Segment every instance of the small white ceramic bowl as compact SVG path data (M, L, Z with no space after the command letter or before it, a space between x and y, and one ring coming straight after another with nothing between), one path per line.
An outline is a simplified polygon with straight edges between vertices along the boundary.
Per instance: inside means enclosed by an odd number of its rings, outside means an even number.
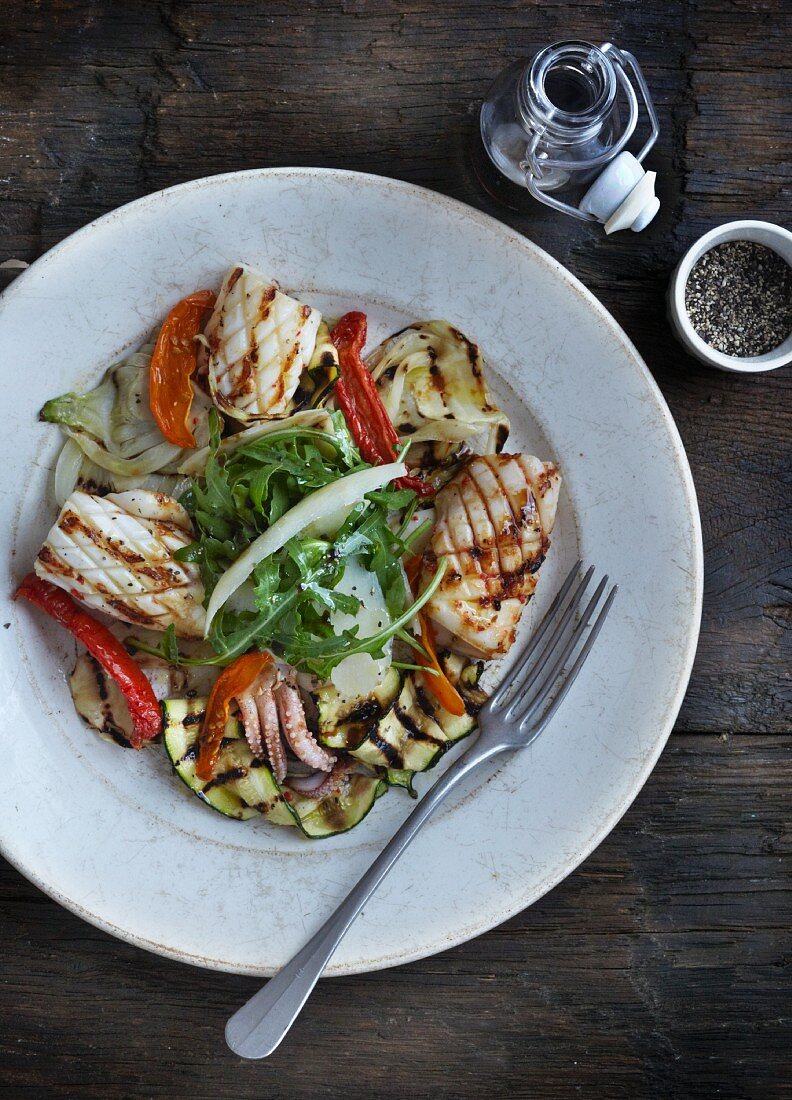
M691 323L685 305L685 287L692 268L705 253L715 246L728 241L744 240L762 244L773 249L792 267L792 233L776 224L757 220L739 220L729 222L706 233L686 252L675 269L668 291L668 316L676 335L689 352L706 364L727 371L747 373L755 373L773 370L792 362L792 333L776 348L764 354L751 357L740 357L728 355L714 349L699 336Z

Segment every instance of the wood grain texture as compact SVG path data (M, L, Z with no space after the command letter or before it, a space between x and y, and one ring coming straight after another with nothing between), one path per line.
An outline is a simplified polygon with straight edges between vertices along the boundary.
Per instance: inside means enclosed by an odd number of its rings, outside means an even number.
M146 955L76 920L3 865L0 909L6 964L0 987L0 1094L12 1097L195 1097L418 1096L775 1097L790 1096L789 769L790 545L789 492L792 380L789 370L753 377L727 376L700 366L672 339L665 315L664 291L677 258L700 233L731 217L790 218L790 9L779 0L644 0L640 3L497 0L269 0L104 3L99 0L5 0L0 39L0 256L31 260L90 219L152 190L211 173L268 165L327 165L380 173L425 185L484 209L528 236L568 266L601 298L638 346L670 405L689 455L702 512L707 578L700 649L675 736L641 797L615 832L576 874L530 910L481 939L428 961L381 974L323 983L290 1042L266 1065L246 1065L226 1052L220 1035L225 1015L256 987L250 980L208 974ZM649 161L658 172L662 212L647 232L606 240L601 232L521 200L508 207L493 199L477 177L475 136L478 104L502 66L555 38L615 40L638 54L656 99L663 133Z
M330 1097L544 1097L781 1097L792 1066L789 1038L790 997L789 860L792 844L788 815L792 737L675 737L647 785L620 825L581 870L530 909L482 938L425 961L378 974L322 982L293 1033L267 1063L244 1063L223 1046L222 1027L229 1010L256 990L256 980L204 972L149 956L84 924L40 895L9 869L3 876L2 936L5 961L1 992L0 1078L10 1096L125 1098L130 1096L203 1098Z

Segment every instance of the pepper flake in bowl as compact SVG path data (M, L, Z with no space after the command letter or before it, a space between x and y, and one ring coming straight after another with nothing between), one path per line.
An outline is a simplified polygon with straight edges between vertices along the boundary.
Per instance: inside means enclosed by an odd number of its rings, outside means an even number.
M706 234L690 248L678 265L672 278L668 297L669 317L676 334L688 350L703 362L729 371L758 372L774 369L792 361L792 233L771 223L749 220L729 223Z

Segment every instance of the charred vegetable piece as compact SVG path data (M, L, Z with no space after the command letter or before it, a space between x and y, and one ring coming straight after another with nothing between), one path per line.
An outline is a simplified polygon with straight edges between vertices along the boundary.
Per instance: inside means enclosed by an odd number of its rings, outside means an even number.
M433 766L452 744L468 735L476 726L475 718L466 712L461 718L451 714L443 709L418 681L418 675L409 674L396 701L387 713L352 752L355 757L371 765L383 766L400 770L424 771Z
M372 726L386 714L397 698L402 685L402 678L398 669L390 668L380 684L371 692L363 696L351 698L340 693L330 681L313 694L317 707L320 739L327 747L345 749L355 747L364 740Z
M360 356L366 339L367 321L365 314L353 311L346 314L338 321L331 335L338 352L340 376L334 390L336 400L365 460L373 465L387 464L396 460L399 437L381 399L371 374ZM393 484L398 488L408 488L422 496L432 495L434 488L418 477L407 476L397 479Z
M42 420L60 425L63 430L79 447L87 460L106 472L105 481L118 491L129 488L128 479L136 479L135 488L147 477L162 471L171 471L184 454L181 447L167 441L161 433L150 407L150 367L153 345L148 344L108 370L99 385L86 394L67 393L46 403L39 414ZM208 420L209 398L193 385L194 433L198 446L206 446L209 438ZM70 489L58 493L60 504L78 481L79 470L77 466Z
M203 290L189 295L170 310L159 333L151 359L150 372L150 405L152 414L164 438L180 448L191 449L197 446L194 430L198 422L198 414L192 415L193 395L192 377L197 368L198 348L195 338L199 333L204 315L215 303L216 297L213 291Z
M61 589L32 573L26 576L16 593L15 598L23 598L45 612L80 641L113 679L124 694L132 721L130 740L134 748L140 748L143 743L155 737L162 731L162 716L159 704L149 682L130 654L108 629L81 608Z
M226 816L245 821L262 813L276 824L294 825L293 814L286 808L283 794L265 763L255 759L247 743L240 723L235 717L228 720L217 759L213 777L207 782L196 775L196 765L199 749L198 735L204 721L206 699L198 698L192 700L170 699L163 703L165 721L164 744L176 772L189 788L204 802Z
M476 726L474 714L467 711L460 717L445 710L423 685L423 673L410 672L405 675L397 692L393 692L393 681L378 695L374 694L352 703L339 699L333 688L322 687L317 694L321 728L327 731L322 737L324 743L349 751L351 755L372 766L388 768L397 771L422 771L432 766L451 745L469 734Z
M317 839L350 830L364 818L378 797L388 789L379 775L351 774L339 792L320 800L280 787L267 764L254 757L238 719L232 716L227 723L213 777L207 782L196 775L195 766L199 749L198 734L205 715L206 699L197 698L192 700L167 699L163 704L165 719L164 744L175 770L188 787L205 803L226 816L245 821L262 814L272 824L297 827L308 838Z
M387 785L378 775L350 774L340 794L331 795L319 801L313 800L306 796L293 793L288 803L290 810L294 813L301 831L310 839L319 839L348 831L360 823L372 808L376 799L387 791Z
M481 453L497 452L504 446L509 430L509 419L494 406L484 378L484 364L478 347L462 333L447 322L435 320L415 323L386 340L367 359L387 412L401 437L410 440L409 464L430 471L446 464L465 447Z

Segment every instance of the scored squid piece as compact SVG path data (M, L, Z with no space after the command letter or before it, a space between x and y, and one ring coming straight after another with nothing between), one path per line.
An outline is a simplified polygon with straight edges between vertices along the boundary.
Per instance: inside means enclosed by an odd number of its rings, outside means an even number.
M226 277L204 334L208 343L208 371L210 391L215 402L222 411L242 422L285 416L302 374L314 355L321 318L321 312L280 291L277 283L246 265L240 264L233 268Z
M528 455L475 455L436 496L436 526L423 559L421 588L427 585L442 558L448 561L446 574L424 611L440 630L440 637L458 652L487 659L505 654L513 643L522 610L536 587L537 575L549 547L549 537L554 524L561 478L556 466Z
M180 637L202 638L205 624L204 589L197 564L177 561L173 554L193 541L192 525L184 507L166 494L141 489L99 496L76 490L66 501L34 564L37 575L67 591L86 605L128 623L163 631L172 624Z

